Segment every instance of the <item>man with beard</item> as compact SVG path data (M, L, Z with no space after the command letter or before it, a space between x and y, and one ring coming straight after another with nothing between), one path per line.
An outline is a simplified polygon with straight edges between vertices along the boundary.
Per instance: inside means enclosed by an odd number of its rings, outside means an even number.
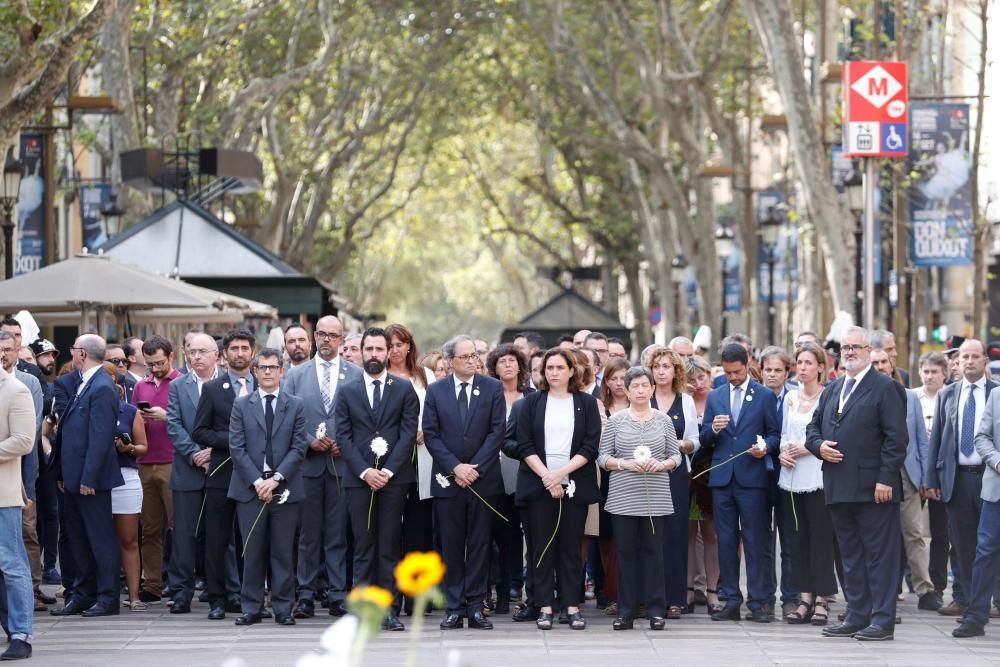
M348 472L344 479L348 508L355 542L354 565L355 585L362 582L382 586L396 594L393 570L401 555L401 527L409 486L416 481L414 448L420 408L418 397L410 381L387 374L388 337L382 328L370 328L363 333L361 343L364 375L340 388L335 401L336 442L342 451ZM398 618L398 608L395 603L383 625L386 630L401 631L405 628Z
M232 406L236 398L246 396L256 390L256 382L250 370L255 342L253 334L246 330L230 330L223 339L223 347L228 369L215 379L204 384L196 413L193 440L197 444L211 449L204 507L204 518L206 529L206 555L205 559L206 585L211 608L208 617L211 621L224 619L226 611L239 612L241 607L238 601L227 600L226 579L226 552L233 540L233 525L236 503L227 497L232 471L229 446L230 420Z
M291 368L305 364L310 360L311 354L311 343L307 331L301 324L293 323L286 328L284 334L285 352L289 360L289 367Z
M42 584L61 584L61 578L56 566L59 536L59 522L56 477L53 467L48 465L50 455L38 447L39 474L36 484L36 507L38 538L42 551L43 566ZM55 378L56 363L59 352L52 342L46 339L39 338L29 346L35 354L36 363L44 375L41 384L44 401L42 417L47 419L52 409L53 400L51 380Z

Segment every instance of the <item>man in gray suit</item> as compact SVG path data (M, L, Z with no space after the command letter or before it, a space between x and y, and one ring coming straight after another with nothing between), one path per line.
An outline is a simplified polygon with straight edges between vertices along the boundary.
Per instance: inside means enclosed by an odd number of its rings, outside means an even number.
M292 613L295 590L295 578L291 544L298 526L299 503L305 499L300 468L310 441L306 428L305 408L303 400L279 388L283 372L281 351L265 347L258 353L255 366L258 389L234 401L230 421L229 446L233 469L227 496L238 504L236 510L243 542L244 567L241 594L242 615L236 620L236 625L253 625L263 618L265 577L270 572L271 596L275 622L282 625L296 625Z
M305 497L301 504L301 524L299 533L297 575L299 599L294 612L296 618L314 617L316 597L320 594L320 579L324 571L327 585L326 598L331 616L342 616L347 612L344 601L347 587L347 561L349 557L347 537L347 506L341 476L347 469L335 440L334 401L338 386L361 377L362 370L339 357L343 333L342 323L334 316L326 316L319 319L314 336L317 354L311 361L291 369L286 373L282 389L302 399L305 405L307 432L310 443L302 468Z
M951 564L956 580L953 602L937 611L944 615L956 616L964 614L969 602L973 561L975 557L979 522L984 463L974 444L976 429L981 422L989 396L997 384L985 378L987 358L984 344L977 339L965 339L958 351L962 379L939 391L926 464L924 481L928 497L945 502L948 517L950 541L956 552Z

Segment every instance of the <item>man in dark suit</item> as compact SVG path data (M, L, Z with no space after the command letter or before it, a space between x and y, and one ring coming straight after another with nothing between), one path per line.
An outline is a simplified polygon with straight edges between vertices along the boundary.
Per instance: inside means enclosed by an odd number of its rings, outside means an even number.
M700 438L702 445L713 448L712 465L719 465L738 455L739 460L724 464L710 473L709 482L718 537L722 589L727 597L726 607L711 616L714 621L740 620L740 608L743 599L739 588L740 572L739 544L741 531L747 564L748 606L753 622L768 623L774 618L774 587L769 585L770 575L767 571L770 534L768 491L768 475L773 453L780 445L780 425L777 418L777 402L774 392L749 377L749 357L745 348L736 342L723 347L721 359L728 383L712 391L708 398ZM759 435L764 438L766 449L755 447Z
M823 461L824 492L844 564L844 589L848 604L843 624L823 629L824 636L851 637L868 641L892 640L894 632L897 586L901 564L901 551L899 503L902 497L901 471L908 446L905 397L900 385L873 368L870 361L871 341L869 332L859 327L850 327L844 333L841 343L842 365L846 374L825 389L807 429L806 448Z
M950 542L954 550L952 565L956 582L953 588L953 602L937 610L941 615L958 616L964 614L970 601L972 569L977 547L977 534L982 504L981 495L985 465L974 444L975 433L982 420L988 398L997 384L985 377L987 359L985 348L981 341L972 338L963 340L958 351L962 379L939 390L924 472L925 495L933 499L943 501L947 512Z
M111 489L124 484L114 446L114 435L119 414L119 393L102 365L106 347L104 339L91 333L79 336L72 349L72 359L83 380L61 417L57 436L68 538L76 570L72 586L65 596L66 605L49 613L58 616L72 615L95 616L118 615L120 610L119 589L120 557L111 509Z
M370 328L361 336L364 376L338 389L335 403L336 441L342 452L349 473L344 478L350 518L355 541L354 568L355 583L363 582L379 585L396 593L393 570L401 555L401 524L409 487L416 479L414 448L420 409L419 400L410 381L387 374L388 340L384 329ZM398 618L398 607L395 603L382 627L399 632L405 628ZM385 448L384 456L375 456L373 446L377 449Z
M232 330L224 336L223 347L228 369L221 376L203 385L195 419L194 442L211 450L203 515L206 531L206 555L205 559L206 583L210 606L209 619L218 620L225 618L226 611L236 611L240 608L231 600L227 601L226 570L227 551L233 542L233 523L236 505L228 496L232 469L229 444L230 418L233 403L237 397L246 396L256 390L256 382L250 371L255 341L253 334L245 330Z
M203 386L217 377L217 347L213 338L205 333L197 333L188 342L185 350L189 372L170 383L167 413L167 429L174 451L171 480L174 522L170 563L170 580L176 588L171 609L174 614L189 613L195 585L198 521L204 499L207 474L212 450L200 447L192 438L198 404Z
M425 445L433 458L432 474L435 480L454 476L454 482L446 486L432 480L431 492L434 499L435 521L440 533L446 571L443 586L446 603L446 615L440 625L442 629L462 628L464 616L468 615L470 628L493 629L493 624L482 614L488 578L492 512L479 497L467 489L474 488L483 499L499 497L504 491L498 456L504 435L506 411L503 388L498 380L475 373L477 360L474 339L463 334L443 345L443 353L451 364L454 373L430 385L426 394L423 419Z
M263 618L265 576L269 575L275 622L282 625L296 625L291 609L295 598L295 577L292 545L298 526L299 504L305 498L300 469L309 442L303 400L279 389L283 371L281 351L264 347L257 356L255 367L259 389L247 396L237 398L232 407L229 438L233 467L228 496L237 503L237 512L243 543L244 568L241 595L242 614L236 621L236 625L253 625Z
M345 598L347 587L348 539L348 515L343 479L346 469L341 450L335 440L336 426L334 415L334 404L338 388L361 378L362 369L340 358L339 351L343 336L343 325L335 316L324 316L317 321L315 335L317 355L312 360L288 370L283 381L282 389L303 400L310 443L302 468L305 497L300 504L301 524L299 533L297 575L299 599L294 612L296 618L308 618L314 616L316 597L321 594L320 580L323 573L328 586L326 596L330 615L341 616L346 613ZM326 431L317 432L321 423Z

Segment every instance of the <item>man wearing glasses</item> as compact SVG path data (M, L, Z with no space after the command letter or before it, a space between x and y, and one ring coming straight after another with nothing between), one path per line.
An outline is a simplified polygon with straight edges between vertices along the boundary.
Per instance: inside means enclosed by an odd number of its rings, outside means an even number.
M131 404L137 380L129 371L130 365L129 357L132 349L125 343L109 343L106 349L106 361L115 365L118 371L118 383L125 389L125 400Z

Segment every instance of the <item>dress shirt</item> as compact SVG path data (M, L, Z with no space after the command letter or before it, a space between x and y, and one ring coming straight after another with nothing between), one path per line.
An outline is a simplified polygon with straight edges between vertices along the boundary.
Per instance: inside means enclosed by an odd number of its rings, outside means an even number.
M266 392L262 389L258 389L258 394L262 405L261 409L265 416L265 425L266 423L266 397L270 395L274 397L274 401L273 406L276 406L278 396L280 392L280 387L271 393ZM279 473L275 472L272 478L279 483L284 480L283 476ZM266 474L271 469L265 458L263 465L263 470ZM259 478L253 482L255 487L264 481L264 478ZM272 410L276 409L272 406Z
M93 367L90 369L81 373L82 380L77 390L77 396L81 394L89 381L99 370L103 370L102 366L98 365Z
M366 371L364 378L369 405L374 409L373 398L374 400L374 381L379 379L380 383L381 400L385 400L385 393L387 384L388 374L384 369L382 373L379 377L372 377ZM393 471L382 467L381 471L385 472L391 479L394 474ZM375 469L370 466L361 473L360 478L363 480L368 471Z
M330 391L331 401L335 394L340 374L341 363L339 355L328 361L324 361L318 354L315 358L315 366L318 385L322 390L324 374L324 364L330 363Z
M136 461L141 465L156 465L172 463L174 450L172 443L167 433L167 424L166 420L149 419L144 421L148 447L147 453ZM169 390L170 383L181 376L180 372L173 369L169 375L157 384L155 377L151 374L136 384L132 396L132 404L136 405L142 401L148 402L152 407L158 407L166 411L168 406Z
M854 377L856 381L852 387L851 394L855 392L867 373L872 370L872 365L869 363L863 370ZM845 381L841 391L838 407L838 413L842 412L847 399L846 393L847 383L851 380L850 376L845 376Z
M973 384L977 387L975 407L975 424L977 429L985 410L986 399L985 386L985 375ZM958 431L958 443L962 442L962 430L964 412L971 385L967 380L963 379L962 383L957 415ZM972 454L968 456L963 455L959 446L958 451L958 465L980 465L984 462L975 447Z
M227 369L226 373L227 373L230 380L230 384L235 396L238 397L241 389L240 380L240 376L236 374L232 371ZM252 375L249 373L245 376L248 394L252 393L255 389L255 383Z
M748 374L743 383L737 387L741 390L741 403L746 400L750 379L750 375ZM728 383L730 393L729 400L730 411L733 403L734 393L737 388L730 383ZM741 415L742 413L742 404L741 406Z
M932 429L932 425L936 406L936 394L933 396L928 395L924 387L922 386L915 390L920 402L925 425L929 436Z
M472 386L472 381L475 376L471 377L467 380L462 380L455 374L453 374L455 388L456 401L458 400L462 383L466 383L466 396L467 406L471 404Z

